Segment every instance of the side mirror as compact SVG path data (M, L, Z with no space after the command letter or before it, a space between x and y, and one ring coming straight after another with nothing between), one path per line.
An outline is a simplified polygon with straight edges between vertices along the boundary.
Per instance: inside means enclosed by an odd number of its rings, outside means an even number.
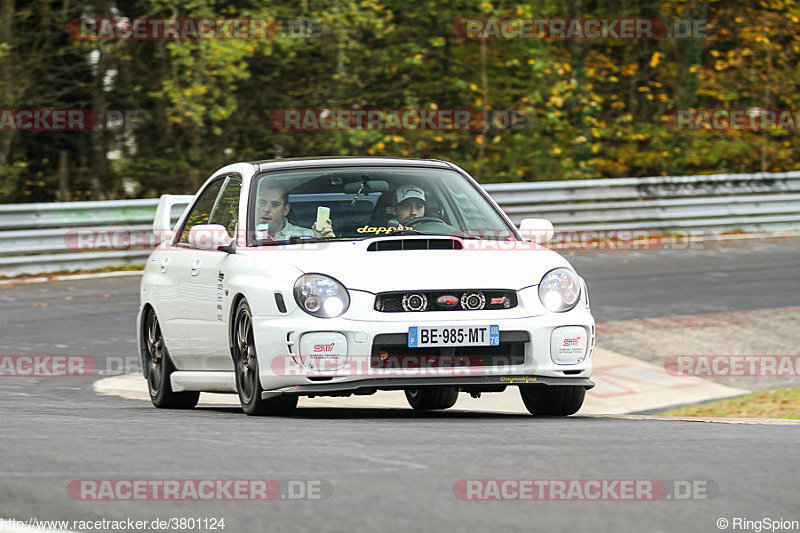
M153 223L153 230L158 242L171 240L174 234L171 221L179 218L188 208L194 199L194 195L162 195L159 201Z
M201 250L222 250L231 253L232 249L233 239L222 225L216 224L201 224L191 227L189 234L189 243L191 247Z
M519 228L523 238L536 243L545 243L552 239L554 235L554 228L552 223L548 219L529 218L521 220Z

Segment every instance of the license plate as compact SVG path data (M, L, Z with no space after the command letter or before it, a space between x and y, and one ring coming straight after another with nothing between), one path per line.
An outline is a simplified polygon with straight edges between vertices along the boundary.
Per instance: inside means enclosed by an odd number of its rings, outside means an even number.
M487 326L448 326L426 327L413 326L408 329L408 347L450 346L494 346L499 345L499 325L489 325Z

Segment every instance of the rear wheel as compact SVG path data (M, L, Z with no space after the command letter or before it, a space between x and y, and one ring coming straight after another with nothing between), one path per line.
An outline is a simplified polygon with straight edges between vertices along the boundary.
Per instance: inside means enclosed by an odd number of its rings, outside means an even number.
M547 416L568 416L577 412L581 407L585 397L586 389L581 386L526 385L519 386L522 399L529 412L534 415Z
M159 408L186 409L195 407L199 399L199 392L172 392L170 376L176 370L170 360L157 317L153 309L149 309L144 319L143 336L143 342L147 353L146 366L146 371L149 393L153 405Z
M249 415L287 415L295 409L299 398L295 395L283 395L265 400L261 398L262 389L259 378L259 362L256 351L252 321L252 316L247 302L243 299L236 309L233 336L233 354L236 376L236 384L241 406L244 412Z
M458 387L438 386L433 386L416 389L406 389L405 394L408 401L412 408L416 410L443 410L451 407L456 403L458 396Z

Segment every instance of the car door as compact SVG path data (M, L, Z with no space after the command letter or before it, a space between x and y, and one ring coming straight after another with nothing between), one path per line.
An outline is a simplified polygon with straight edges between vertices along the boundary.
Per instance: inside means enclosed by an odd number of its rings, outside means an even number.
M194 255L195 250L189 245L189 232L194 225L207 224L225 179L221 178L210 182L200 191L172 245L167 264L161 263L161 269L169 283L173 285L174 289L161 305L170 310L168 315L162 323L164 334L172 361L179 370L194 370L199 368L191 352L192 322L191 299L190 294Z
M205 370L233 370L228 341L229 297L225 275L231 262L236 260L235 254L217 250L204 250L192 249L189 287L185 293L188 299L186 308L189 315L193 363L197 368ZM227 176L210 215L208 223L223 225L231 237L235 237L237 233L237 224L242 184L241 176L233 174Z

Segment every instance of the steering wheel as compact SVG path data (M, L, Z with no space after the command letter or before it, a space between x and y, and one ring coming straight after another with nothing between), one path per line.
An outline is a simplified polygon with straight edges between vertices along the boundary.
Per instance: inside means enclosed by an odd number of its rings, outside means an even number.
M442 219L436 217L428 216L423 216L408 221L402 226L411 226L422 223L437 223L445 225L449 227Z

